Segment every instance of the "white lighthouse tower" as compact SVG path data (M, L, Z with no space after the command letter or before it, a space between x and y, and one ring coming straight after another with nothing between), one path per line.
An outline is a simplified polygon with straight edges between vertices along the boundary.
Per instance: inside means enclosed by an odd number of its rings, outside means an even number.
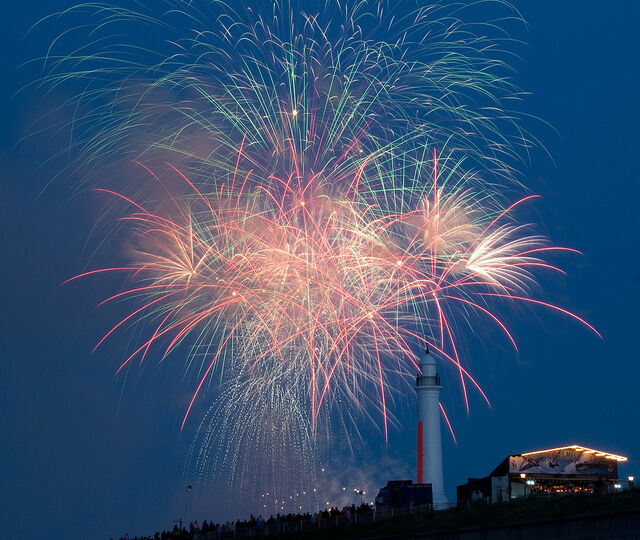
M420 372L416 380L416 389L418 400L417 414L418 420L418 428L417 479L418 483L430 483L432 487L434 509L446 508L448 503L443 486L443 475L441 435L439 396L441 391L440 378L436 370L436 363L427 348L425 355L420 364Z

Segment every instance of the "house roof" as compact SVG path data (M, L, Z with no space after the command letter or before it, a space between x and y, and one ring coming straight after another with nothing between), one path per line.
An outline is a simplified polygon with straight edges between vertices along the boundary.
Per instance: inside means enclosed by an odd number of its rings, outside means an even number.
M565 450L588 454L594 454L595 456L622 462L628 461L627 457L603 451L590 448L581 445L577 445L572 445L564 446L541 450L532 451L519 454L519 455L526 456Z

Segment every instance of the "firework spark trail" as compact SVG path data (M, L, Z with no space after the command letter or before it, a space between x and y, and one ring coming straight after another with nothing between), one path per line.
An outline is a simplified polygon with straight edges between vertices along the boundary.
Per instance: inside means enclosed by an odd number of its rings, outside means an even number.
M358 415L370 418L387 432L395 396L405 391L419 361L413 350L418 343L427 345L457 371L468 410L468 387L485 394L466 368L460 345L463 324L477 314L498 327L515 349L516 341L497 308L506 304L538 305L569 316L595 331L587 322L567 310L532 296L540 271L563 272L542 256L571 249L553 246L532 227L519 222L515 211L536 196L524 193L515 171L522 150L532 146L514 114L503 106L519 93L507 76L509 67L498 46L509 42L498 24L463 24L464 6L431 6L410 12L383 2L327 2L317 13L295 0L252 5L240 14L229 4L173 0L162 18L113 6L88 4L69 9L64 16L82 21L54 41L45 59L48 86L83 83L83 93L73 98L72 151L88 176L98 176L134 161L142 171L122 186L98 189L127 208L118 221L135 246L126 264L86 272L77 277L127 272L126 288L104 301L129 299L134 307L98 343L136 322L149 331L118 369L159 349L163 358L179 347L187 350L187 366L195 375L194 389L182 422L183 428L194 405L220 372L219 396L210 417L234 448L214 458L237 468L237 454L253 445L272 448L265 459L275 468L288 444L297 456L311 453L317 437L330 432L333 424L353 426ZM202 466L212 454L213 424L203 423L205 445L195 459ZM119 28L135 28L146 42L121 42ZM63 53L67 33L85 45L70 54ZM505 21L515 12L503 2L488 2L505 10ZM311 471L310 460L299 465Z
M518 144L528 145L516 123L517 114L503 109L503 104L519 94L506 75L508 68L497 47L507 39L498 30L492 38L486 37L491 26L466 24L455 17L465 10L433 6L414 12L400 9L397 13L388 6L329 2L317 15L293 2L276 3L261 10L258 5L241 14L220 1L213 7L197 2L167 2L168 11L163 19L113 6L80 5L67 11L64 16L95 19L70 29L54 41L46 58L46 84L54 87L74 79L88 84L83 93L74 100L74 145L83 164L112 163L120 157L145 162L160 151L169 151L187 167L187 176L210 184L210 170L234 171L238 147L252 148L253 165L267 175L280 176L274 171L295 172L297 181L324 170L335 185L372 162L379 170L372 180L363 179L368 189L395 189L393 179L381 169L394 170L394 162L426 140L456 149L490 176L514 179L507 158L519 155L508 134L518 132ZM112 31L120 25L133 25L145 31L145 43L121 42L121 34ZM86 44L71 54L56 54L70 35ZM387 41L380 40L380 27L387 27ZM515 15L505 6L505 17Z
M207 199L201 194L189 201L193 208L179 210L176 221L145 210L131 198L122 196L136 211L122 219L133 220L140 243L137 267L131 265L137 282L148 283L117 293L113 298L131 295L139 302L141 293L149 299L113 327L99 343L143 310L154 310L152 318L161 319L152 336L136 353L147 352L153 342L173 334L166 354L200 327L207 327L208 348L218 348L201 375L184 420L228 342L242 342L244 351L241 370L251 372L258 364L279 365L285 377L292 372L302 395L308 396L313 424L331 388L345 389L350 397L360 404L368 394L360 384L376 384L381 401L374 400L386 424L385 377L380 358L404 358L396 363L398 372L411 372L419 363L409 344L416 338L414 332L429 320L439 329L440 340L427 342L435 349L452 351L449 357L459 371L466 399L466 380L472 379L462 365L449 319L457 313L451 304L460 303L473 307L499 325L515 348L515 341L505 324L484 304L487 296L526 302L543 302L521 296L534 282L533 267L562 271L534 255L552 249L540 235L523 235L523 225L513 221L507 212L499 212L498 219L480 212L483 208L463 189L448 196L439 190L434 206L427 200L416 205L423 210L389 214L363 200L310 200L301 204L284 184L281 192L262 197L264 189L238 195L229 189L224 199ZM196 211L198 201L215 212ZM484 220L468 221L466 216L484 216ZM434 207L448 210L434 213L428 209ZM271 207L264 201L277 201Z

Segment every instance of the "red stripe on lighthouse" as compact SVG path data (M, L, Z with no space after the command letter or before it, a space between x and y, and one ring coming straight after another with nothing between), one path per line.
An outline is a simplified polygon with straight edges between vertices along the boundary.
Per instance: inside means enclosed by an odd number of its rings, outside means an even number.
M423 484L423 422L419 420L418 425L418 430L417 453L417 480L418 484Z

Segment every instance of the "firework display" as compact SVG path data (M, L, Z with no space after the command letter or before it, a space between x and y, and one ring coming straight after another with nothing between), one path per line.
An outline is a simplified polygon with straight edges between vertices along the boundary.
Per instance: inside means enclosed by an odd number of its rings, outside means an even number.
M163 18L106 5L81 5L64 14L81 21L68 32L83 35L85 46L63 54L65 35L58 36L45 60L47 84L82 87L73 99L72 152L88 178L102 179L92 187L118 208L117 234L125 234L131 247L115 267L92 270L75 277L123 275L124 289L106 300L130 300L130 311L101 340L139 325L143 338L126 356L118 370L159 356L185 359L192 396L183 414L183 428L198 400L211 403L192 453L197 468L206 469L212 460L234 481L274 485L285 470L313 471L317 441L369 419L387 436L395 399L405 399L425 344L457 375L467 407L470 388L483 394L459 350L469 321L485 320L517 347L499 308L518 302L556 311L596 331L582 318L534 296L538 272L562 272L544 257L567 248L553 246L535 227L518 219L519 211L534 200L517 178L518 157L532 145L505 104L519 95L507 76L506 36L496 24L463 24L464 5L419 8L376 2L292 2L168 2ZM515 15L506 4L488 3L505 11L504 21Z

